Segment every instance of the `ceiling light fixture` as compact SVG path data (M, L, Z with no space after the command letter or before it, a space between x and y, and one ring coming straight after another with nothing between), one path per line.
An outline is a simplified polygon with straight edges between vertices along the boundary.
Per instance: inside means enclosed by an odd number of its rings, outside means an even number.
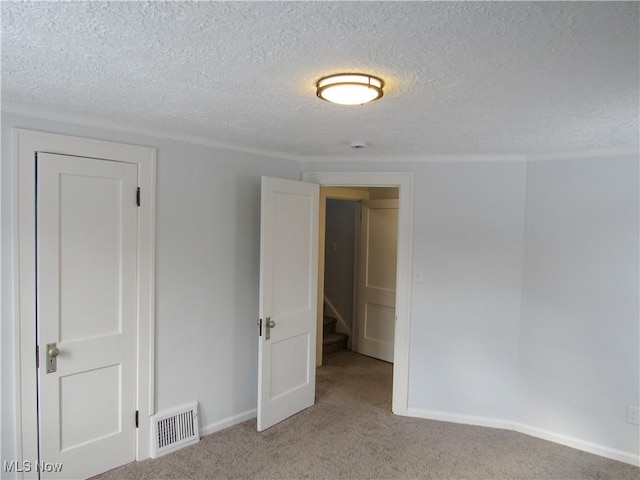
M367 74L353 73L337 74L321 78L317 82L317 96L322 99L334 103L344 105L359 105L375 101L383 96L383 90L384 82L379 78Z

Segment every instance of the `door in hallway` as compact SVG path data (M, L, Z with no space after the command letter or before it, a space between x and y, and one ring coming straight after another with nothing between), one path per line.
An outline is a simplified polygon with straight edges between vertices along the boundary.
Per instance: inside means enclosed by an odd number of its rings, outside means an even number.
M384 200L366 200L362 202L361 243L358 282L358 312L356 348L359 353L393 363L394 343L397 253L398 225L398 199L386 199Z

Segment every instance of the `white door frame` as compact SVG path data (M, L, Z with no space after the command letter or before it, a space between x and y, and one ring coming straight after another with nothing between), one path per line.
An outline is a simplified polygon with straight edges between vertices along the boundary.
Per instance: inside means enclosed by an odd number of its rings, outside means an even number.
M303 181L328 186L375 187L399 187L398 236L398 248L396 290L396 316L394 350L392 412L398 415L407 415L408 403L410 317L411 307L412 262L414 178L412 172L303 172Z
M139 209L138 240L137 373L137 408L139 412L139 425L136 442L136 459L140 460L149 457L150 439L150 417L154 412L154 353L155 257L155 207L156 149L152 148L14 128L12 134L13 162L13 229L15 352L15 372L16 446L17 460L21 463L28 460L33 466L38 459L37 389L37 374L35 366L36 314L36 241L35 213L36 209L36 177L35 154L39 151L133 163L138 165L138 179L141 192L141 205ZM23 472L23 478L36 478L37 474L35 467L31 473Z

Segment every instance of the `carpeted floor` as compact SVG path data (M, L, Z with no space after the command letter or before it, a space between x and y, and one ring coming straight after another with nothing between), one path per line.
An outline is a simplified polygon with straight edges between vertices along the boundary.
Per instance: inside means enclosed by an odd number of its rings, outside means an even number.
M392 365L346 351L327 355L324 366L317 370L316 405L262 433L256 432L254 419L201 439L200 443L158 459L132 463L95 477L102 480L121 479L416 479L609 479L640 480L639 468L511 431L395 416L391 412L391 397Z

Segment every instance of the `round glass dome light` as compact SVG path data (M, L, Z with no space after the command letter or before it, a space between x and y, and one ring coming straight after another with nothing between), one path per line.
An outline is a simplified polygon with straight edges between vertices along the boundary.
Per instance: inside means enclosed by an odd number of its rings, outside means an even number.
M378 78L367 74L354 74L350 73L333 75L321 78L317 83L317 96L322 99L334 103L344 105L359 105L375 101L383 96L383 91L384 81Z

